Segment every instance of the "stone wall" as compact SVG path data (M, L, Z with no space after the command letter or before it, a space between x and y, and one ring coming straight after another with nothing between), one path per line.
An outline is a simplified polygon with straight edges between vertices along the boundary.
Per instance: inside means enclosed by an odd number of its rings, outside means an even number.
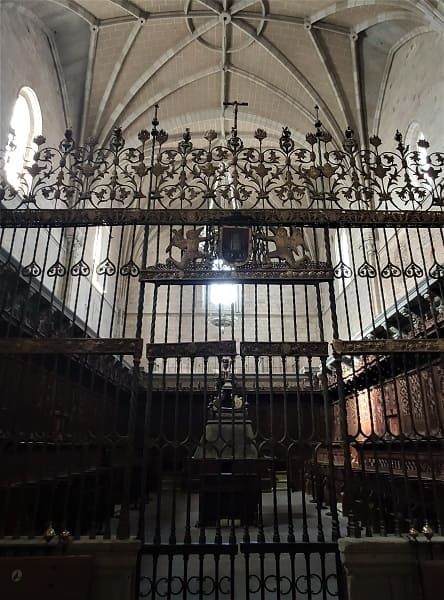
M421 131L429 141L432 149L438 151L442 148L444 141L444 120L443 111L444 89L444 42L443 35L436 32L431 32L418 35L402 46L394 55L382 106L379 134L385 141L385 148L389 147L396 129L405 135L413 122L418 123Z
M422 535L416 543L403 538L382 538L358 539L344 538L339 541L342 562L345 568L348 596L349 600L414 600L437 600L442 595L443 537L435 537L432 542L427 542Z
M26 11L16 9L9 3L0 7L0 37L1 41L0 62L1 79L0 96L0 145L2 149L6 145L9 126L15 101L20 90L24 86L29 86L34 90L39 100L42 113L43 125L43 132L50 144L58 144L64 131L65 127L61 92L54 60L48 39L42 25Z
M52 541L46 542L42 539L29 540L23 539L11 539L3 540L0 545L0 566L3 574L10 572L12 577L4 580L5 591L8 598L37 597L56 597L79 600L85 598L89 600L129 600L135 597L136 581L136 569L137 553L141 544L136 540L96 539L83 538L62 543L57 535Z

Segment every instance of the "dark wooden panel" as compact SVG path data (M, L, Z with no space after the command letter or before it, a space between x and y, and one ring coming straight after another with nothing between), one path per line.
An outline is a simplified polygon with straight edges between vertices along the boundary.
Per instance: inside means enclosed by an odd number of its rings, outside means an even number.
M411 481L419 481L419 473L423 481L444 482L444 459L441 454L439 447L426 451L422 450L421 444L413 442L403 446L394 444L390 449L369 444L356 445L352 458L352 470L357 473L364 472L368 474L378 474L378 476L386 476L397 477L400 482L406 477ZM334 466L339 469L344 469L344 447L339 444L333 447ZM320 448L317 453L317 464L325 466L329 464L328 448Z
M437 600L442 596L444 565L444 560L426 560L421 563L422 577L425 598L423 600Z
M141 356L143 345L142 339L130 338L96 339L66 338L2 338L0 341L0 354L97 354L130 355Z
M212 209L187 210L177 209L153 209L149 210L133 208L122 209L114 208L97 209L42 209L22 210L0 209L0 225L6 227L52 227L94 225L129 225L133 224L174 225L207 225L284 225L301 226L305 225L338 227L342 226L357 227L373 227L378 225L392 227L423 227L444 225L444 213L436 211L421 212L417 211L384 211L329 209L245 209L232 210Z
M27 557L0 557L0 588L3 600L28 600L32 599L39 600L88 600L90 596L93 558L89 556Z
M242 342L240 345L240 354L243 356L328 356L328 342Z

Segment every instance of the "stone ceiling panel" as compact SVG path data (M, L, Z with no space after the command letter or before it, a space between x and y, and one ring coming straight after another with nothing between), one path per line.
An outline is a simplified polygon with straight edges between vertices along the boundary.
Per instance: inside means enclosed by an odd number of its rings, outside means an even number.
M405 34L421 25L440 27L441 20L431 2L422 2L423 17L409 0L253 0L211 0L70 0L60 5L60 0L16 0L44 20L59 49L67 89L84 121L87 114L86 134L98 134L102 142L114 126L121 125L132 129L150 113L153 102L159 101L170 123L190 124L191 116L199 123L217 122L219 131L223 129L222 100L250 101L247 123L253 127L254 114L260 123L291 118L298 114L309 123L313 115L315 103L320 105L323 124L337 137L348 123L359 131L357 90L363 89L363 115L373 120L385 70L386 57ZM89 47L84 34L90 35L88 24L98 28L96 48L94 62L89 65L93 87L89 96L87 82ZM88 112L83 114L83 96L87 98ZM80 59L84 62L81 70L72 68ZM351 34L362 29L359 39L353 40ZM78 44L72 30L73 24L78 28ZM66 20L60 17L61 12L71 17ZM357 41L357 52L353 50L353 41ZM423 16L429 10L429 22Z
M162 100L159 111L160 127L165 127L164 122L170 123L172 127L178 129L188 127L194 129L193 122L200 119L199 115L205 115L209 112L220 111L220 77L216 74L201 81L198 81L176 92L171 94ZM132 124L132 128L137 131L144 127L149 123L152 117L152 110L147 107L147 112L140 117ZM139 100L141 104L148 105L150 97L144 92L139 95Z
M232 62L235 68L239 68L243 70L246 75L251 74L258 77L277 89L283 91L308 108L312 108L314 104L312 99L303 88L297 82L287 69L268 52L263 48L255 45L247 49L241 53L233 57Z
M94 128L96 118L99 114L99 108L112 73L115 66L118 62L124 46L130 32L134 26L131 24L122 25L100 29L98 33L96 52L96 58L93 70L92 87L89 116L87 131L92 133Z
M198 42L193 42L176 54L175 59L166 63L164 67L155 73L146 86L152 93L158 93L163 90L174 89L181 82L208 71L214 69L220 72L221 66L219 61L215 55L211 53L202 52Z
M444 120L442 114L444 95L442 77L442 66L444 62L444 50L442 34L430 32L425 34L416 36L403 45L393 58L390 80L385 90L378 130L376 132L384 138L384 149L393 144L392 140L397 127L405 135L413 122L418 123L420 133L424 135L434 149L441 149L444 142ZM411 87L406 85L403 66L407 63L414 74L415 80L415 85ZM440 65L441 71L439 75L430 65Z
M149 13L163 12L168 11L183 11L184 5L183 0L132 0L133 3L145 11Z
M124 66L115 83L102 119L102 125L108 122L112 113L120 107L124 108L155 73L171 60L174 60L174 53L172 49L185 40L191 39L182 21L174 21L174 26L164 22L155 24L155 36L151 26L142 27L126 57Z
M77 4L96 16L99 19L117 18L118 17L127 16L128 12L122 8L117 4L109 0L74 0Z
M166 64L163 68L156 72L143 88L132 99L121 118L120 123L126 127L130 125L134 119L138 119L146 110L150 111L155 103L163 104L164 100L170 95L175 93L179 97L186 87L193 84L194 80L205 86L205 79L215 73L220 74L220 66L211 54L200 52L197 43L193 42L179 53L174 60ZM193 105L185 107L181 102L180 110L193 110Z
M287 0L273 0L270 4L270 12L273 14L282 14L290 16L305 18L331 5L333 0L299 0L291 2Z
M196 82L169 96L162 101L162 111L161 115L164 120L173 118L177 115L190 113L204 111L208 108L219 108L220 104L220 77L216 74L201 81ZM189 121L186 126L192 127L193 123Z
M344 125L335 92L329 79L327 70L321 59L312 39L311 33L299 26L297 28L285 26L272 22L267 28L266 37L280 53L294 65L302 76L300 84L304 89L309 98L309 107L319 104L324 111L329 110L340 124ZM299 76L296 72L292 77L296 84ZM347 73L350 78L351 73Z
M246 86L245 80L235 75L232 75L231 86L233 97L239 97L248 102L248 107L239 111L240 132L242 129L242 111L244 110L279 124L278 133L281 134L280 126L288 126L293 132L297 131L304 136L313 125L295 106L280 98L270 91L266 90L260 86L250 83Z
M355 28L360 24L373 19L377 16L380 16L398 11L403 9L400 2L388 2L374 6L358 6L344 10L332 15L328 16L328 22L342 27ZM405 11L407 16L409 15L413 16L414 12Z
M346 126L350 126L357 131L358 118L359 110L357 105L356 92L356 86L358 81L352 54L352 41L349 36L345 36L334 32L326 31L318 31L314 34L319 37L321 41L321 45L327 49L329 62L327 68L330 77L340 104L341 108L341 122Z
M363 52L367 60L363 63L362 76L366 93L366 102L369 133L372 134L377 132L377 125L375 121L376 112L384 94L386 82L383 76L377 74L388 74L388 69L392 64L394 58L392 49L394 45L393 40L406 39L418 29L418 23L414 23L410 21L393 21L379 24L372 27L366 32L366 36L363 40ZM441 43L441 55L444 59L444 50ZM416 72L415 79L418 73L412 69L412 72Z

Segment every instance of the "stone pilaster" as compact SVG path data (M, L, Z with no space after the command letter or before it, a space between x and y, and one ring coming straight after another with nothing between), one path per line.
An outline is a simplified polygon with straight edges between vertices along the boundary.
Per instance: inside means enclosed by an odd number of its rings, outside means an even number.
M402 538L375 537L363 539L343 538L339 540L339 547L347 581L348 600L436 600L441 597L442 589L439 582L444 562L444 537L436 537L430 542L421 539L415 542Z

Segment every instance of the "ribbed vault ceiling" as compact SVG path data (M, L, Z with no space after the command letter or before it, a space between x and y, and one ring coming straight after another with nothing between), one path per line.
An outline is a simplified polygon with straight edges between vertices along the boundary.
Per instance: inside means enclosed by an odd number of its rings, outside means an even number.
M160 103L161 124L173 136L189 126L196 135L210 128L225 136L232 125L232 110L222 106L226 100L249 102L240 115L240 133L247 136L257 127L264 127L270 135L279 134L282 123L301 134L311 128L317 103L325 126L337 137L349 123L361 137L374 131L384 87L384 71L399 44L430 31L442 31L444 24L443 0L95 0L16 0L15 5L21 5L43 21L58 48L69 101L71 124L82 122L85 135L93 135L104 141L115 126L123 126L127 140L149 125L155 103ZM85 27L89 33L89 41L85 41Z

